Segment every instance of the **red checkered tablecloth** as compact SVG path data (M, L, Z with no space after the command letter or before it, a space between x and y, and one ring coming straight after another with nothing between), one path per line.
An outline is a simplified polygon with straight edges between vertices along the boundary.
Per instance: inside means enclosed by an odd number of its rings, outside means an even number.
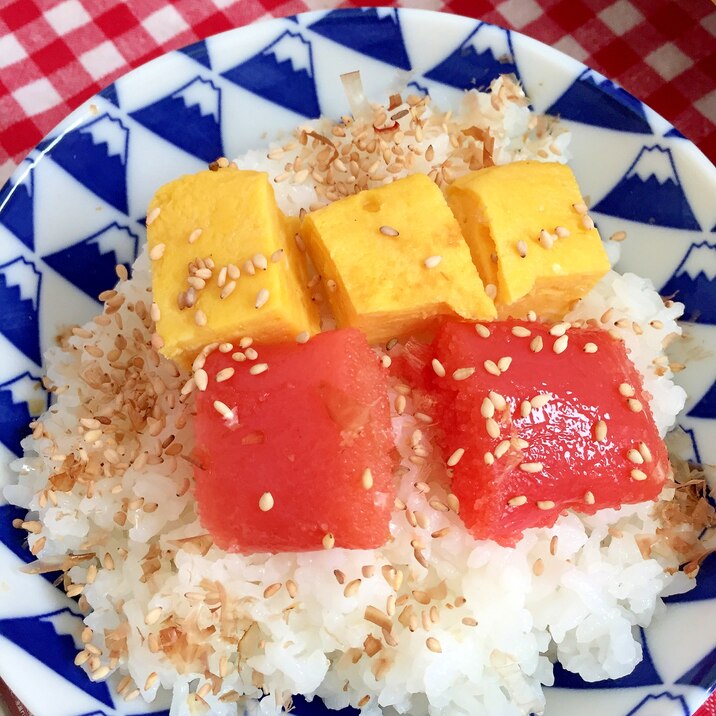
M520 31L565 52L615 80L669 120L680 131L699 146L710 159L716 162L716 6L712 0L401 0L397 2L366 0L167 0L0 0L0 184L48 131L73 109L125 72L165 52L227 29L268 18L312 10L344 6L397 5L447 11L475 17ZM716 716L716 698L712 698L698 716Z

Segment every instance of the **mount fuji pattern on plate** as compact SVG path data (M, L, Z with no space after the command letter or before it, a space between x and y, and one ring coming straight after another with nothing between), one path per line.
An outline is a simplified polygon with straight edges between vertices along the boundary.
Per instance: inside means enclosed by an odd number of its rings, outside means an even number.
M104 90L39 145L0 192L0 459L4 465L21 454L20 442L30 421L49 405L41 383L41 355L54 334L45 326L57 305L86 305L86 320L98 309L97 295L114 284L116 263L130 267L144 239L145 208L156 186L179 174L193 171L221 155L235 156L261 141L262 119L284 131L320 114L334 99L324 69L364 62L384 79L385 99L400 75L412 91L458 98L465 89L484 88L500 73L512 73L522 80L535 107L566 119L575 136L608 146L616 158L611 169L594 169L593 150L575 153L572 164L600 222L627 222L631 241L649 254L650 231L668 232L667 270L657 287L693 308L691 329L716 344L716 211L700 193L705 174L695 149L674 130L662 127L639 101L601 75L576 63L562 62L555 51L507 30L460 17L391 8L365 8L310 13L265 23L253 40L255 28L245 27L200 42L164 57L160 76L149 66L140 68ZM547 690L549 716L572 716L571 697L579 692L581 716L689 716L716 683L716 651L694 644L688 666L676 675L664 674L664 650L650 643L649 629L641 634L645 659L631 675L618 681L590 685L557 667L555 688ZM92 682L72 664L80 621L75 603L50 586L54 575L32 577L48 593L12 614L0 613L0 648L9 644L32 658L36 684L65 684L72 716L133 714L141 710L123 702L108 684ZM680 419L694 458L713 459L716 442L716 373L700 377L692 409ZM669 599L664 621L688 608L696 621L716 612L716 567L713 557L703 565L696 590ZM12 520L23 515L16 507L0 505L0 567L9 575L32 558ZM328 713L321 704L297 699L295 713L308 716ZM10 683L24 677L9 666L6 677ZM166 715L165 704L155 704L149 712ZM690 648L674 626L681 650ZM597 172L596 190L589 185Z

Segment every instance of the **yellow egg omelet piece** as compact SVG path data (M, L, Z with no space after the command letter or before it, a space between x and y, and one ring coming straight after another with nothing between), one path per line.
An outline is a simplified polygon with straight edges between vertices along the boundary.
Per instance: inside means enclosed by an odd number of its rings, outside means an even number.
M524 317L529 310L534 310L540 317L561 319L575 301L586 294L611 267L598 232L589 218L576 180L570 168L563 164L532 161L521 161L482 169L461 177L448 187L447 200L459 223L484 282L496 287L496 303L500 316Z
M161 353L187 366L206 344L249 336L258 342L270 343L294 339L301 332L316 333L319 329L318 313L308 294L305 259L294 242L299 220L284 216L277 206L267 174L230 167L216 171L206 171L184 176L161 187L151 201L147 216L149 253L152 260L152 285L157 314L156 330L163 342Z
M459 227L440 190L426 175L416 174L384 186L341 199L306 216L301 227L301 233L317 270L322 276L338 325L357 327L365 333L371 343L429 329L438 316L453 315L472 320L493 319L496 313L492 300L487 296Z

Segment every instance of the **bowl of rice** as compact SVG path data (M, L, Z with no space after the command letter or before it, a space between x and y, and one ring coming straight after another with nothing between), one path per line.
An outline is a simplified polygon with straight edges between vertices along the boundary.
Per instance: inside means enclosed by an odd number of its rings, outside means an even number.
M716 567L710 558L714 518L708 483L716 460L715 283L716 172L708 160L661 117L593 70L529 38L467 18L415 10L373 8L309 13L229 31L154 61L126 75L77 110L30 154L0 193L0 356L0 567L0 675L32 714L317 714L326 713L472 715L662 714L690 716L716 685ZM469 170L525 160L567 163L574 171L613 267L563 320L599 322L625 343L648 392L654 421L669 450L673 476L657 500L584 514L566 510L551 526L528 529L514 547L472 537L454 510L429 493L422 462L414 460L416 430L429 442L424 414L392 392L392 424L401 463L388 543L376 549L238 554L220 549L201 524L194 493L193 399L186 388L192 373L159 354L152 311L152 262L145 247L147 207L157 188L181 175L231 164L269 174L279 208L288 216L304 215L351 194L420 172L444 189ZM326 151L346 159L335 173L323 172ZM391 344L375 347L389 365ZM388 118L400 127L381 131Z

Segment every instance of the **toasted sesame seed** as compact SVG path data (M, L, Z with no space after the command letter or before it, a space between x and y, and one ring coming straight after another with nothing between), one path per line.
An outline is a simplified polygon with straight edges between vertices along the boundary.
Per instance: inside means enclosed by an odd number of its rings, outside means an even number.
M450 456L447 460L447 466L452 467L458 464L465 452L465 448L457 448Z
M639 469L632 469L630 473L632 479L636 481L643 481L647 479L647 474Z
M322 544L325 550L332 549L335 545L335 536L331 533L326 533L322 539Z
M627 402L629 409L633 412L638 413L642 411L643 409L642 403L638 400L634 398L628 398Z
M609 237L609 240L612 241L619 242L624 241L627 237L627 233L624 231L617 231Z
M196 387L202 392L206 390L208 386L208 375L206 371L202 367L193 373L193 377L195 382Z
M232 367L227 367L220 370L216 375L215 379L217 383L224 382L230 379L234 374L236 370Z
M538 353L542 350L543 346L543 337L538 335L534 337L530 343L530 350L533 352Z
M398 344L398 339L396 338L391 338L386 344L385 350L389 352Z
M508 500L508 506L518 507L523 505L527 503L527 497L524 495L518 495Z
M495 376L500 376L501 372L498 366L494 361L490 360L485 360L483 364L484 369L489 373Z
M372 623L389 632L392 627L392 621L386 613L371 605L369 605L365 608L364 615L364 619Z
M258 375L267 371L269 367L267 363L259 363L252 365L248 372L252 375Z
M492 418L487 418L486 421L486 430L489 436L493 438L498 438L500 435L500 429L498 423Z
M537 505L538 509L543 510L549 510L554 508L556 504L552 501L548 500L545 501L537 501Z
M523 239L516 242L516 249L520 257L525 258L527 255L528 248L526 243Z
M569 236L570 232L566 227L562 226L559 226L555 227L555 234L556 234L558 238L565 238Z
M445 377L446 371L442 363L437 358L433 358L431 362L432 367L435 374L439 377Z
M436 267L442 262L442 257L438 255L434 255L425 259L424 264L426 268L431 269Z
M478 335L483 338L488 338L491 334L489 329L485 325L477 323L475 326L475 330Z
M441 643L434 637L428 637L426 640L426 645L428 649L432 652L437 653L442 653Z
M399 231L394 228L390 226L386 226L384 225L379 228L380 233L386 236L393 237L399 237Z
M585 353L592 354L597 352L598 351L598 347L595 343L591 342L587 342L584 346L583 350Z
M262 512L266 512L270 510L274 507L275 502L271 492L266 492L261 495L258 504L259 508Z
M214 400L213 405L214 409L225 419L233 419L234 415L232 410L223 402L218 400Z
M282 584L280 583L274 583L268 586L267 586L263 593L263 598L267 599L273 596L281 590Z
M373 478L372 472L370 468L366 467L362 473L361 478L361 484L364 490L368 490L372 488L374 483Z
M627 397L633 397L635 394L635 389L630 384L626 383L621 383L618 388L620 395Z
M166 246L164 243L159 243L152 248L149 253L149 257L153 262L162 258L164 254Z
M255 302L255 307L258 309L265 305L269 299L270 295L269 290L265 288L261 288L257 294Z
M452 378L457 381L461 381L466 379L472 376L475 371L475 367L463 367L455 370L452 374Z
M595 423L593 428L594 438L595 442L602 442L606 440L607 432L607 425L604 420L600 420Z
M511 330L512 335L519 337L527 337L531 335L531 331L525 327L521 326L513 326Z
M555 354L559 354L563 353L566 349L569 341L569 337L565 334L556 339L553 345L553 351Z

